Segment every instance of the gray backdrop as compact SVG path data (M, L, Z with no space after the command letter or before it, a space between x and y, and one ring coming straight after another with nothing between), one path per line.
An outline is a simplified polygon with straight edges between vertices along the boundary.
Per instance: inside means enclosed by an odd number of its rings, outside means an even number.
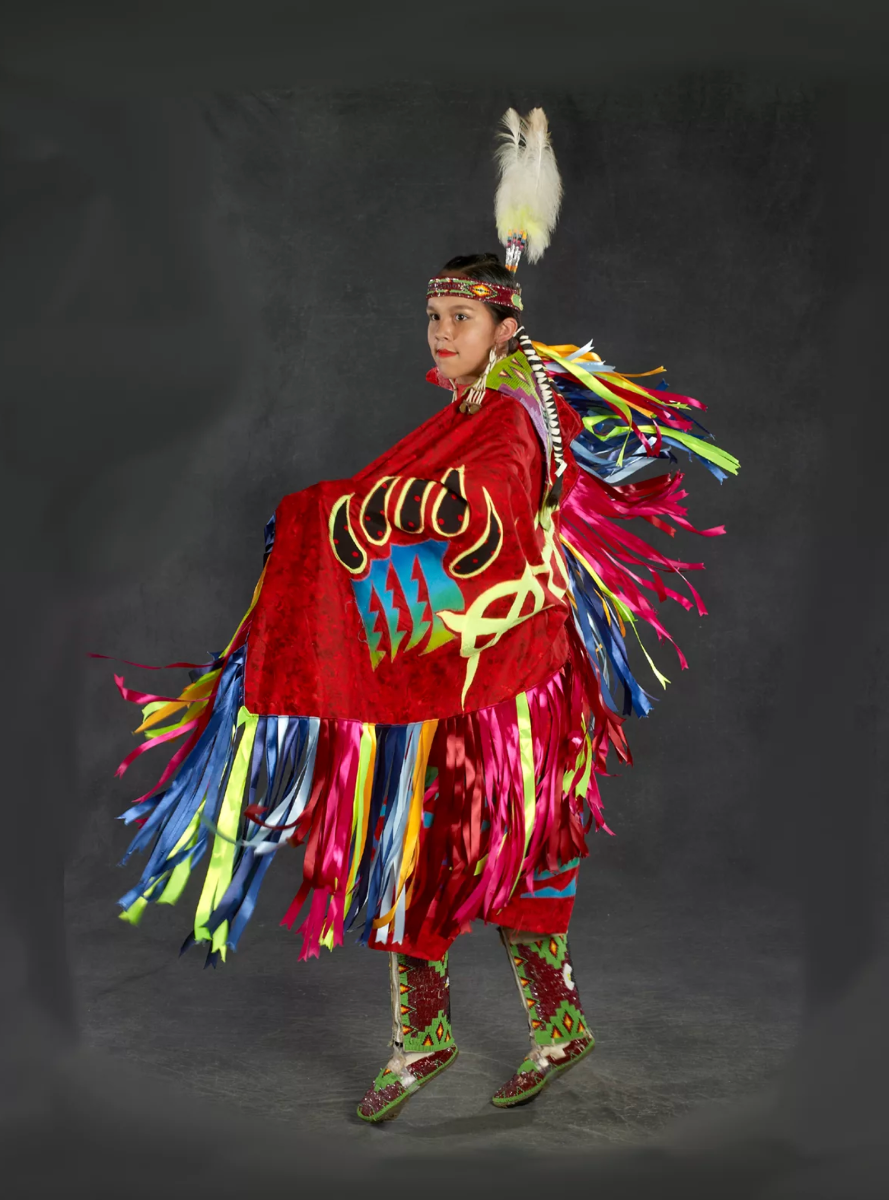
M735 876L785 887L787 845L762 755L792 694L782 657L798 621L796 573L821 428L813 394L820 354L811 337L823 290L816 243L821 202L812 93L792 83L716 71L623 90L541 91L394 86L356 92L315 86L201 100L218 152L214 201L243 248L247 285L262 314L261 353L232 410L185 453L144 458L117 478L122 509L165 514L143 551L138 519L115 525L112 509L84 506L82 520L105 528L97 553L114 585L92 613L90 648L145 663L195 659L225 644L246 607L261 563L262 527L281 496L323 478L349 476L432 413L446 399L425 381L424 281L453 254L498 248L492 218L494 129L507 105L546 107L565 186L564 210L551 248L539 266L522 268L529 331L539 340L585 342L627 373L667 365L669 386L704 400L717 442L741 458L741 475L722 484L689 463L690 519L700 527L725 523L726 538L678 538L677 552L709 567L692 576L712 614L703 619L672 606L665 619L689 658L690 671L680 672L672 647L647 642L672 683L651 717L628 727L637 765L602 783L608 820L617 837L595 837L590 870L613 868L625 879L661 875L704 893ZM113 818L160 770L136 765L122 782L111 778L137 715L112 688L110 664L94 663L82 707L81 762L92 810L70 869L74 893L112 901L134 875L109 870L129 838ZM150 689L162 677L118 665L130 684ZM272 876L293 872L283 855Z
M662 1128L669 1114L748 1092L781 1065L781 1079L720 1126L662 1148L558 1164L611 1193L754 1195L754 1176L772 1196L857 1195L884 1139L887 965L875 961L870 813L883 791L885 530L879 455L889 176L885 146L885 5L812 3L587 6L543 22L523 4L510 24L501 10L360 12L270 4L156 5L131 23L60 21L58 0L35 1L16 15L2 54L19 104L3 111L2 309L5 693L3 737L9 841L1 875L3 1154L30 1181L89 1176L97 1196L213 1187L216 1195L292 1187L306 1161L329 1173L347 1142L443 1151L424 1183L455 1189L463 1147L588 1147ZM112 918L125 877L111 866L129 838L112 818L153 774L111 780L134 716L112 692L109 665L72 659L78 645L155 662L222 645L244 609L259 565L262 523L284 490L361 465L430 410L422 338L422 282L444 255L491 244L489 134L503 107L541 102L550 110L568 188L563 233L540 270L534 335L573 338L559 304L625 370L667 360L672 382L710 401L718 438L745 461L743 478L720 489L696 472L693 519L728 522L730 538L707 543L709 622L673 621L693 664L654 719L633 729L638 767L605 789L616 840L597 839L577 907L575 955L601 1043L593 1068L505 1127L482 1117L484 1098L516 1051L518 1024L493 1031L478 1018L507 1007L507 985L485 964L486 935L460 949L459 1021L470 1071L455 1071L386 1138L359 1137L347 1116L380 1061L386 1014L382 956L337 955L304 969L277 919L293 888L280 865L237 961L220 978L172 957L191 901L131 932ZM243 97L203 104L216 126L217 163L205 169L203 142L183 106L122 97L119 91L214 87ZM382 93L317 87L244 98L247 87L330 73L360 89L384 76L435 81ZM799 948L789 936L782 892L804 899L810 1018L796 1053ZM83 1050L75 1060L59 888L65 858ZM699 71L715 62L763 62L781 86ZM80 776L72 782L67 725L84 664L92 680L78 692ZM796 69L832 82L821 110L792 87ZM528 1166L512 1156L491 1165L501 1186ZM211 1118L198 1091L240 1108ZM503 86L548 76L558 94ZM451 70L486 90L447 93ZM699 72L659 86L653 67ZM480 53L447 60L468 30ZM490 1191L494 1183L474 1169L459 1186ZM225 222L241 232L240 266L233 262ZM384 306L376 272L382 262L393 285ZM828 210L823 244L815 236L822 195ZM119 90L109 103L83 98L104 87ZM347 266L351 290L323 274Z

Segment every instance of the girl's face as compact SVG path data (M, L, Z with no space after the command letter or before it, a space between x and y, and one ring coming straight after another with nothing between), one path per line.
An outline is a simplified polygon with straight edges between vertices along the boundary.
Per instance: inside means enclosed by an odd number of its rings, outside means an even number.
M431 297L427 302L428 343L437 367L446 378L460 385L473 383L485 370L491 349L496 346L498 355L502 355L519 326L513 317L499 322L488 304L456 296Z

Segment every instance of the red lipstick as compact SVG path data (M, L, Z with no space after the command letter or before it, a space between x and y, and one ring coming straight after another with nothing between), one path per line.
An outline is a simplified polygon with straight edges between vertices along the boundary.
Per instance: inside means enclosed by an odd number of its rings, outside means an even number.
M449 357L456 356L456 352L444 349L441 349L435 352L438 357Z

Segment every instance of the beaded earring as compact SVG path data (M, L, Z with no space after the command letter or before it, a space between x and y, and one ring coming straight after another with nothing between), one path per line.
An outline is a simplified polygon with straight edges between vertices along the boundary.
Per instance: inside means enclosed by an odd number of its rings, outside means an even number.
M487 377L500 356L497 352L496 344L490 350L487 363L481 374L464 398L459 407L459 412L473 414L477 413L483 401L486 389Z

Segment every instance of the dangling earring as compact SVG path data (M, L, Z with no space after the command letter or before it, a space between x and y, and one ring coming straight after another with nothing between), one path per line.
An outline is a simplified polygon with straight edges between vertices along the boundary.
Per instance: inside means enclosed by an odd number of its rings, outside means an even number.
M487 378L493 367L500 357L497 352L496 342L491 348L486 366L476 382L467 394L459 407L460 412L473 414L477 412L481 406L485 395Z

